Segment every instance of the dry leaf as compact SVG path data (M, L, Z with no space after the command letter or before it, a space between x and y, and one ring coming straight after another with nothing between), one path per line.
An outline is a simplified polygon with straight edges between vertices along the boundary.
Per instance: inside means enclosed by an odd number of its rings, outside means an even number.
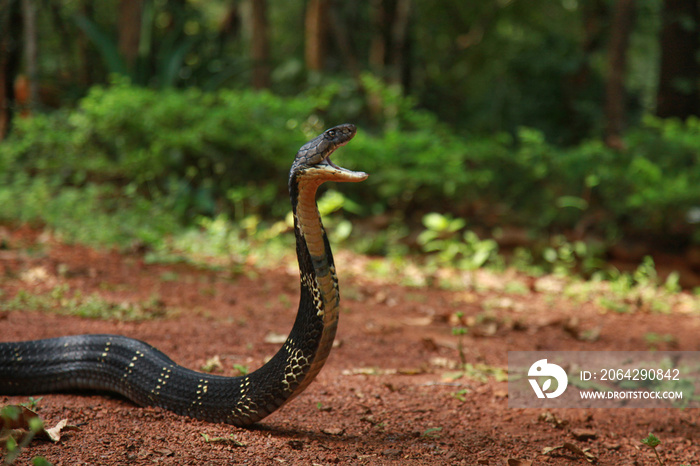
M548 411L539 414L539 421L546 422L552 424L555 428L560 428L568 424L568 420L558 418L556 415Z
M59 442L62 432L80 430L77 426L68 425L67 419L60 420L54 427L47 429L43 427L44 422L37 413L23 406L10 405L3 408L4 415L0 418L0 431L7 432L6 436L12 436L16 441L29 434L45 438L55 442ZM37 430L38 425L42 427Z
M402 323L409 326L427 326L433 323L434 320L433 317L427 316L425 317L408 317L401 319Z
M430 338L423 338L422 341L421 340L424 349L431 352L437 352L439 348L437 344L434 339Z
M563 445L555 447L545 447L542 452L542 454L547 455L554 453L559 454L561 450L567 450L570 452L583 457L587 462L592 463L597 463L597 457L591 453L588 448L582 449L576 445L566 441Z
M590 429L572 429L572 434L574 438L581 441L592 440L597 438L597 431Z
M237 440L233 434L232 434L227 437L211 437L205 433L200 433L206 443L222 443L231 445L235 447L246 447L246 444Z
M53 427L48 429L44 429L42 433L50 440L57 443L60 439L62 434L67 431L77 431L81 430L77 426L69 425L67 419L62 419Z
M277 333L273 332L269 332L264 338L264 342L270 344L281 344L285 342L287 338L287 335Z
M511 458L510 457L507 461L508 466L531 466L533 463L531 461L519 459Z
M215 355L208 359L201 368L204 372L210 373L217 372L223 372L223 364L219 355Z
M335 427L331 427L329 428L325 428L321 429L322 432L328 435L339 436L343 434L344 433L344 429L343 428Z

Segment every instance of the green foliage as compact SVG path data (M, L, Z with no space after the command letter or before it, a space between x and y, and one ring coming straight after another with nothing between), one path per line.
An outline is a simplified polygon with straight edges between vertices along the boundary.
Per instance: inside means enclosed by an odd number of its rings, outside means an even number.
M664 345L674 345L678 343L674 335L670 334L661 334L654 332L648 332L644 334L644 340L646 344L650 351L656 351L659 346Z
M35 398L31 396L30 395L27 402L20 403L20 406L26 407L28 409L35 411L38 407L39 402L44 398L42 397Z
M3 466L14 464L20 454L22 449L26 448L35 436L44 430L44 421L33 413L28 416L26 409L16 405L7 405L0 408L0 439L4 439L3 448L7 453L2 462ZM52 466L44 457L33 457L32 464L43 466Z
M141 196L129 195L114 185L89 182L80 187L63 185L58 180L40 176L30 177L24 172L6 173L4 177L8 181L0 187L0 220L42 223L59 232L64 240L89 244L109 245L116 244L123 246L145 244L159 244L165 235L171 232L178 223L178 218L162 203L150 201Z
M480 268L488 262L492 262L497 258L498 244L493 240L480 240L473 231L464 231L460 238L459 233L467 223L461 218L453 218L449 216L436 213L424 215L423 222L426 228L417 238L424 251L430 253L434 253L438 263L443 266L449 265L468 270Z
M120 302L112 302L95 293L85 297L78 291L73 291L65 284L56 286L47 292L36 292L32 293L22 289L13 297L0 305L1 310L23 310L27 309L97 319L114 319L124 321L134 321L158 318L164 316L166 311L162 302L156 295L148 300L136 303Z
M214 10L202 11L189 2L162 1L143 1L142 8L138 52L133 63L128 63L120 50L119 38L113 31L94 18L86 17L84 8L71 12L69 5L64 11L80 32L88 38L101 60L106 75L118 75L126 77L138 85L159 88L166 88L178 85L195 86L206 89L216 89L236 75L241 75L246 68L244 61L239 58L240 53L225 53L222 49L223 43L217 33L207 26L207 14L222 14ZM107 10L108 15L114 18L114 12Z
M543 0L532 0L527 2L466 2L416 3L418 21L415 25L416 49L413 53L420 57L421 71L415 71L421 78L413 91L419 96L421 105L434 111L443 120L479 133L505 131L515 133L520 125L527 124L539 129L558 144L590 133L600 119L604 71L596 64L605 57L596 31L582 27L583 22L600 19L598 7L585 2L554 2Z
M700 120L692 117L685 122L647 117L641 127L631 130L626 136L626 148L620 152L609 148L600 140L593 139L571 147L557 147L548 142L541 131L520 127L515 137L505 134L464 138L451 131L424 110L415 109L410 100L383 90L377 83L372 83L386 114L395 115L385 122L385 130L380 136L359 133L346 157L372 175L365 183L371 188L372 200L383 199L391 207L401 209L420 208L434 211L437 205L448 205L455 211L471 210L474 221L492 228L503 225L518 225L537 231L586 230L608 240L616 241L623 235L640 234L660 236L672 234L700 241L697 225L700 194L700 136Z
M95 244L142 244L159 246L163 237L184 225L225 214L238 223L271 216L279 219L289 210L284 181L294 154L302 143L329 125L319 117L343 90L332 84L303 97L285 98L265 92L223 90L215 92L167 89L157 92L117 80L111 87L94 87L75 110L19 120L11 138L0 145L0 219L45 223L70 239ZM342 208L346 215L382 214L388 210L400 222L410 221L412 212L470 213L470 224L460 224L459 230L479 225L487 230L510 224L543 234L579 230L613 242L626 235L667 236L700 242L697 226L700 192L700 120L691 118L684 122L646 118L642 127L627 133L625 150L614 151L595 139L567 148L551 145L540 131L522 127L514 137L506 134L465 138L453 132L428 111L415 108L415 101L367 74L361 81L381 114L383 131L375 134L361 129L351 146L342 151L343 164L371 173L361 188L342 185L322 198L321 207L330 211ZM470 234L461 238L434 224L422 238L423 247L440 253L444 260L470 256L475 263L462 266L476 268L489 259L488 244ZM586 250L587 244L554 244L538 253L556 269L571 269L574 259L591 260L583 267L595 271L597 251ZM339 221L335 239L344 239L350 232L350 223ZM389 250L384 239L364 245L366 251ZM406 234L395 228L386 238Z
M660 465L663 466L664 464L656 448L658 446L662 443L656 436L650 433L647 437L641 440L642 444L646 445L653 450L657 460Z
M35 466L52 466L52 463L47 460L46 458L39 456L32 458L32 465Z
M310 136L320 131L320 122L313 114L317 100L310 98L283 99L268 93L225 91L206 93L193 89L187 91L165 90L160 92L131 86L122 80L107 88L94 87L76 110L19 120L11 138L0 146L0 219L44 223L66 235L68 239L94 244L128 244L134 241L155 245L179 223L203 215L212 215L223 209L234 208L238 217L276 206L278 216L288 209L283 181L297 148Z
M606 61L613 10L611 2L550 1L546 0L482 2L413 2L403 38L400 11L394 11L397 1L384 6L371 2L334 2L329 11L334 19L333 40L327 41L327 57L323 71L307 70L304 58L304 16L307 1L293 0L267 4L270 78L274 90L293 95L332 81L343 83L337 114L363 123L376 120L382 126L386 113L374 111L362 94L375 92L365 83L357 83L356 76L369 69L409 90L421 108L427 108L454 127L480 133L508 132L513 135L524 123L536 128L557 144L581 140L599 131L603 108L603 86L607 73ZM120 20L118 0L105 0L87 6L77 1L52 2L52 8L37 9L39 34L38 75L53 88L59 88L64 103L84 94L88 82L104 82L111 72L130 77L135 84L154 87L187 86L210 90L226 86L238 88L250 85L254 59L251 55L252 14L237 2L218 0L209 1L155 0L140 2L140 16L125 24ZM629 97L630 121L653 108L657 89L662 1L638 0L635 9L635 19L629 42L625 92ZM134 64L128 64L119 49L118 33L134 27L139 29L139 42ZM379 30L387 41L381 57L377 52Z

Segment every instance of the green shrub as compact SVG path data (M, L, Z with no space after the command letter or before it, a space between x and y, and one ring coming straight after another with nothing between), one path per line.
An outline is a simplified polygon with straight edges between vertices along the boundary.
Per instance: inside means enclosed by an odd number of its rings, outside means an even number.
M313 116L319 102L310 98L281 98L265 92L223 90L215 93L206 93L196 89L155 91L118 82L108 88L94 87L76 110L19 121L10 141L3 144L0 168L44 176L62 185L83 185L90 182L107 183L152 197L155 193L167 196L178 215L185 219L201 214L213 215L229 190L238 186L266 184L271 178L277 182L285 177L296 150L309 136L321 130L318 119Z
M343 87L334 83L314 90L313 94L289 98L247 90L148 90L117 81L108 87L94 87L76 109L19 120L10 138L0 144L0 219L44 222L76 239L96 238L100 241L124 241L128 237L150 244L182 223L191 224L198 218L226 214L237 221L255 215L283 217L289 209L284 181L296 150L311 137L339 121L325 122L321 115L337 115L348 100ZM516 134L460 135L427 111L415 108L414 101L369 75L362 78L362 87L375 112L379 129L361 128L353 143L339 154L342 165L369 172L371 176L360 186L338 185L349 205L360 205L348 215L364 215L392 210L417 225L425 212L441 212L470 218L466 228L517 225L538 232L553 233L574 230L595 233L612 241L623 235L651 235L700 240L693 213L700 209L700 120L692 118L685 122L648 118L625 136L626 150L614 151L595 139L568 148L551 145L539 131L521 127Z

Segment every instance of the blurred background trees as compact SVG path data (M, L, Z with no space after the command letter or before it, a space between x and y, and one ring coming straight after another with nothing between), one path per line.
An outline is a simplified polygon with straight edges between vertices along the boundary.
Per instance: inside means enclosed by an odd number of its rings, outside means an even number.
M346 194L368 206L365 215L383 214L408 224L432 209L467 217L487 233L506 225L582 238L592 234L612 243L624 238L659 241L677 250L698 247L700 216L700 97L697 60L700 11L697 0L525 0L460 1L366 0L349 2L315 0L0 0L0 137L0 163L6 187L18 182L17 173L50 175L51 186L114 182L118 193L165 199L183 219L234 209L270 207L281 193L254 189L281 175L298 143L327 126L351 120L363 128L353 151L363 169L376 170L364 190ZM229 174L244 170L248 178Z
M128 76L134 84L156 88L196 86L207 90L251 86L291 95L330 80L358 80L361 72L370 71L388 83L401 85L403 92L461 132L513 131L522 124L540 129L555 143L569 144L603 132L613 139L629 124L634 125L644 113L682 117L698 114L698 1L688 0L523 0L418 2L411 0L371 0L352 2L318 0L275 2L260 0L1 0L2 60L0 75L5 87L4 117L35 100L44 107L71 106L94 84L106 83L112 73ZM27 101L22 100L26 85Z

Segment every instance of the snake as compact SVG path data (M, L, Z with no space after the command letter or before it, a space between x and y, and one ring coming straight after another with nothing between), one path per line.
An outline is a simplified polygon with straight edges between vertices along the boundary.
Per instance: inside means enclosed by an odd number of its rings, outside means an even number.
M357 132L354 124L343 124L328 129L302 146L298 151L290 169L288 185L294 222L294 231L300 278L300 293L298 309L292 328L285 342L272 358L254 372L232 377L198 372L182 366L148 343L125 336L109 334L85 334L16 342L0 342L0 395L30 395L61 392L93 391L119 394L137 405L158 407L191 418L243 427L254 424L295 398L314 380L328 358L337 331L340 298L338 280L329 241L323 226L316 200L318 188L325 182L358 182L366 179L368 174L340 167L331 161L330 156L335 150L349 142Z

